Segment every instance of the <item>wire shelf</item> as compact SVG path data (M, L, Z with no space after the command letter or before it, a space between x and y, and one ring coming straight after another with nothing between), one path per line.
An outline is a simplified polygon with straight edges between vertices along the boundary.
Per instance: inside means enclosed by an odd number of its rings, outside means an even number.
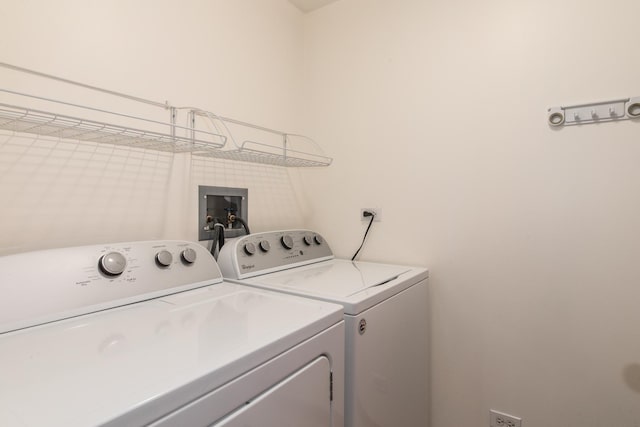
M318 167L329 166L333 159L324 155L322 148L310 138L295 134L286 133L249 123L221 116L193 107L173 107L168 102L163 103L97 87L1 62L0 67L44 78L152 106L170 111L170 123L152 120L121 113L1 88L0 91L12 97L17 96L22 107L0 102L0 129L75 140L127 146L176 153L190 153L194 156L215 158L287 167ZM85 119L33 109L33 101L38 108L71 109L71 114L81 111L91 117L100 117L100 120ZM176 125L178 110L189 110L189 124L185 127ZM103 122L102 117L134 124L133 126ZM235 127L243 142L238 145L229 127ZM197 117L207 118L204 124L206 130L197 129ZM150 129L169 129L168 134ZM187 136L176 136L177 131Z
M103 143L177 153L197 151L201 153L207 153L223 147L226 142L225 136L203 131L197 131L198 138L202 135L212 139L211 141L190 137L182 137L151 131L143 130L57 114L0 103L0 129L84 141Z
M219 116L203 110L191 110L192 120L192 128L195 129L196 125L195 116L206 117L219 133L226 133L229 144L223 149L213 150L206 152L194 152L194 156L209 157L238 161L264 164L283 167L325 167L330 165L333 159L324 155L315 141L302 135L290 134L233 119ZM267 143L250 140L244 140L241 144L237 144L233 134L227 124L236 125L242 129L249 130L265 135L275 136L278 142ZM302 143L305 147L315 147L317 153L290 148L293 142L292 137L296 138L298 143ZM222 126L221 130L218 125Z
M245 141L242 148L229 150L214 150L204 153L194 152L194 156L211 157L239 161L265 164L284 167L323 167L328 166L333 162L331 158L319 155L288 149L283 153L274 153L267 151L274 147L251 141Z

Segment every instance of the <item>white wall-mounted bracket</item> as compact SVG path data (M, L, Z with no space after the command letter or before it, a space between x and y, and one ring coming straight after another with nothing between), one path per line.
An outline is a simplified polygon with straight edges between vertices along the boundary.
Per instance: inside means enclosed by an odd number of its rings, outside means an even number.
M553 107L548 109L547 120L549 125L555 127L562 126L586 124L624 120L640 118L640 96L610 101L599 102L569 106Z

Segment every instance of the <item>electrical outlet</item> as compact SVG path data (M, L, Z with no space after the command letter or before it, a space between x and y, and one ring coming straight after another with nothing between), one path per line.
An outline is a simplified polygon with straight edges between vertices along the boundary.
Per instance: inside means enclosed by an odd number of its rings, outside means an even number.
M490 427L521 427L522 423L522 419L517 417L494 410L490 410Z
M360 217L362 221L370 221L370 217L366 216L363 215L365 211L369 212L373 212L375 214L374 218L374 222L378 222L381 221L381 208L361 208Z

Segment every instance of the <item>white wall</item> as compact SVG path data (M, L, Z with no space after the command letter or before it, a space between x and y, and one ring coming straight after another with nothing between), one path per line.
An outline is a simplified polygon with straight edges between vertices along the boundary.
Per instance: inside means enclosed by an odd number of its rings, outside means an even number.
M196 106L219 114L295 132L301 91L302 42L302 13L285 0L191 0L187 1L123 0L98 1L64 0L54 2L30 0L3 4L0 20L0 61L101 87L179 106ZM256 230L301 225L302 213L286 170L272 167L202 159L192 163L187 155L175 156L120 147L74 142L3 131L0 137L0 253L79 244L142 239L171 238L196 239L197 185L217 185L249 188L250 220ZM1 87L141 116L152 119L168 121L169 113L161 108L145 106L0 68ZM0 92L0 101L22 105L22 101ZM53 112L80 115L77 111L61 107ZM181 115L178 123L185 125L186 115Z
M544 119L549 106L640 95L635 69L640 63L634 36L640 4L632 0L592 1L342 0L304 17L285 0L183 1L29 1L5 3L0 20L0 60L85 82L179 105L189 104L272 127L308 133L336 158L331 168L295 171L210 160L196 160L121 148L2 133L0 139L0 253L84 243L168 237L194 238L196 184L249 187L252 225L256 230L305 225L323 232L339 256L352 255L366 226L358 220L360 207L381 207L384 219L372 229L361 259L425 265L431 269L432 427L487 427L489 407L524 416L526 427L631 426L640 422L640 315L636 271L640 214L638 122L549 130ZM25 80L3 70L1 85L120 110L139 108L41 81ZM164 110L151 113L165 119Z
M383 221L375 224L360 259L424 265L431 269L432 427L487 427L490 407L521 416L526 427L634 426L640 424L640 289L637 271L640 235L640 122L626 122L550 130L545 121L547 107L640 95L637 25L640 3L634 0L584 1L343 0L305 16L305 68L306 132L318 139L336 159L329 169L300 171L309 204L309 225L323 232L339 256L350 256L357 248L365 226L358 218L361 207L382 207Z

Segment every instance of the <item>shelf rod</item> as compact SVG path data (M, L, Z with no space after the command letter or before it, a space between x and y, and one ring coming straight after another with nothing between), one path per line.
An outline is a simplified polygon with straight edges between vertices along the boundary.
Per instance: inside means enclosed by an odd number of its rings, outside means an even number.
M254 129L272 133L283 136L289 135L288 133L268 128L250 123L222 116L215 114L214 117L219 120L243 126L249 127ZM198 109L194 109L195 113L200 116L209 117L207 112ZM187 108L192 108L190 107L177 107L182 109Z
M174 128L189 130L188 128L173 123L169 123L138 117L106 110L81 105L39 96L24 93L2 88L0 88L0 92L3 92L45 101L84 109L113 115L147 122L162 125L168 125ZM172 107L168 108L173 111Z
M162 103L114 91L90 85L67 79L29 69L1 62L0 61L0 66L6 68L27 73L38 76L54 80L68 84L74 85L93 90L124 98L147 104L163 108L165 109L170 108L168 102Z

